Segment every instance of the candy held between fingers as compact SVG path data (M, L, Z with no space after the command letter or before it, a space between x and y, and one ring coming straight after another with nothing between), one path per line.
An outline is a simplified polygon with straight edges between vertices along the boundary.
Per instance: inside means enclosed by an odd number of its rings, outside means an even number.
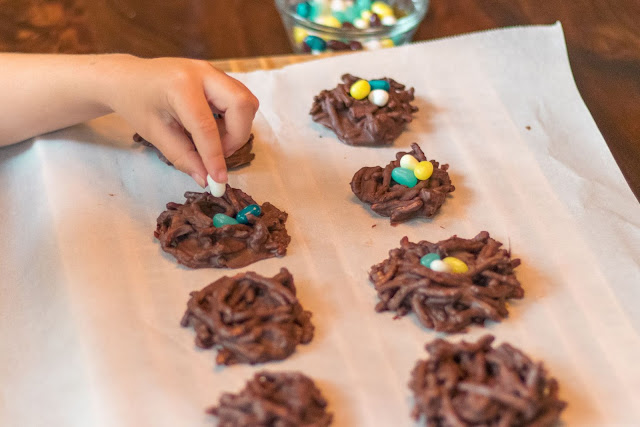
M381 89L377 89L371 91L368 96L369 101L373 104L379 107L384 107L388 103L389 97L389 93L386 91Z
M210 193L215 197L221 197L225 194L226 190L226 183L219 183L214 180L213 179L210 175L207 175L207 181L209 188Z
M213 219L213 223L214 227L219 228L220 228L227 225L235 225L239 223L237 220L226 215L221 213L219 213L214 215Z
M440 256L436 253L431 253L424 255L420 260L420 264L424 266L425 267L430 268L432 262L438 260L440 260Z
M448 265L453 273L461 274L466 273L469 269L466 263L465 263L461 260L457 258L453 257L450 256L443 259L442 262L443 262Z
M431 177L433 173L434 168L432 163L428 161L421 161L416 165L414 169L414 173L417 179L421 180L425 180Z
M362 79L355 82L350 88L350 95L354 98L358 100L364 99L370 94L371 88L368 81Z
M399 167L392 169L391 175L392 179L397 183L412 188L417 184L418 180L414 175L413 171Z
M433 271L449 273L451 272L451 267L446 263L442 260L435 260L430 263L429 269L430 267Z
M246 207L239 211L236 217L237 222L243 224L248 224L249 222L247 215L251 214L256 217L259 217L261 213L261 209L259 205L253 204Z
M419 163L417 159L413 156L409 154L405 154L400 160L400 167L403 168L408 169L413 171L415 168Z

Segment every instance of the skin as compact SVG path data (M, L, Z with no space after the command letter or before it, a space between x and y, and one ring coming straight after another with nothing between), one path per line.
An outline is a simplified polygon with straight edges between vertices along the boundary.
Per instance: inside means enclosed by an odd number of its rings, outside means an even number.
M232 154L248 140L252 123L259 106L258 100L243 84L203 61L175 58L144 59L122 54L98 55L56 55L0 54L0 81L4 82L0 97L0 146L16 143L37 135L76 124L113 112L122 116L141 136L150 141L180 170L190 175L200 186L205 187L207 173L218 182L227 182L227 172L224 158ZM197 151L183 132L183 128L191 132ZM222 119L215 119L213 113L224 114Z

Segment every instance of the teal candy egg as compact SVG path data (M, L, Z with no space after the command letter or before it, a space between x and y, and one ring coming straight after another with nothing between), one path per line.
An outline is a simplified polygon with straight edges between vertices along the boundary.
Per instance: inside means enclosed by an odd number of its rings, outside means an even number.
M391 177L394 181L399 184L404 185L410 188L414 187L417 184L418 180L412 170L399 167L392 169Z
M440 256L436 253L430 253L420 258L420 264L428 268L430 268L431 263L436 260L441 260Z
M256 217L260 216L261 212L260 206L256 204L252 204L244 208L236 214L236 219L238 223L245 224L249 223L247 215L250 214Z
M219 213L214 215L213 219L213 223L214 227L218 228L222 227L226 225L233 225L238 224L237 220L231 217L221 213Z
M305 43L314 51L324 51L326 48L326 41L321 38L317 36L312 35L308 35L304 40Z
M384 90L388 92L390 89L389 81L388 83L386 80L370 80L369 82L372 90L380 89Z
M307 2L303 2L298 4L296 9L296 13L303 18L309 18L310 15L312 11L312 6Z

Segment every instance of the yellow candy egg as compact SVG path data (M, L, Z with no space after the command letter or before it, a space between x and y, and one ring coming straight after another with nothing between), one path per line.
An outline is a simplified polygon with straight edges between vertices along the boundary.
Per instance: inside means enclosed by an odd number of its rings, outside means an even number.
M341 28L342 24L341 23L338 19L333 16L329 15L324 15L319 17L314 21L317 23L321 25L322 25L335 28Z
M293 37L296 44L301 44L308 35L308 33L304 28L297 26L296 25L293 29Z
M460 274L465 273L469 270L468 266L461 260L457 258L453 257L447 257L442 260L442 261L450 267L452 272Z
M360 100L366 98L370 94L371 88L369 82L362 79L355 82L350 88L350 94L354 99Z
M374 1L371 6L371 10L382 18L388 16L394 16L394 13L392 8L387 4L381 1Z
M364 10L361 14L361 18L368 23L372 15L372 12L368 10Z
M391 39L387 38L380 40L380 43L383 48L393 47L394 45L393 41Z
M431 177L433 173L433 164L428 161L421 161L415 166L414 171L415 176L420 180L425 180Z

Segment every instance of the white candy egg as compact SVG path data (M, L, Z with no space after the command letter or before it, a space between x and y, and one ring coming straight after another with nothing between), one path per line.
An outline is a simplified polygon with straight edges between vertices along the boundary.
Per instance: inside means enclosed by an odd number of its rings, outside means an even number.
M377 89L371 91L368 96L369 101L375 105L381 107L385 106L389 99L389 93L382 89Z
M356 28L361 29L365 29L369 27L369 26L368 22L363 19L359 18L358 18L353 21L353 24Z
M381 42L379 40L371 39L373 40L369 40L363 43L363 46L368 50L373 50L380 49L382 46Z
M439 272L445 272L450 273L451 271L451 267L447 264L441 260L435 260L431 262L430 267L433 270Z
M215 197L221 197L225 194L226 190L226 183L219 183L212 179L211 175L207 175L207 181L209 186L209 190L211 194Z
M345 11L347 6L344 0L332 0L330 6L332 11Z
M393 16L386 16L381 19L381 21L382 25L387 26L394 26L397 21L395 17Z
M409 154L405 154L400 160L400 167L405 168L413 171L418 164L420 162L413 156Z

